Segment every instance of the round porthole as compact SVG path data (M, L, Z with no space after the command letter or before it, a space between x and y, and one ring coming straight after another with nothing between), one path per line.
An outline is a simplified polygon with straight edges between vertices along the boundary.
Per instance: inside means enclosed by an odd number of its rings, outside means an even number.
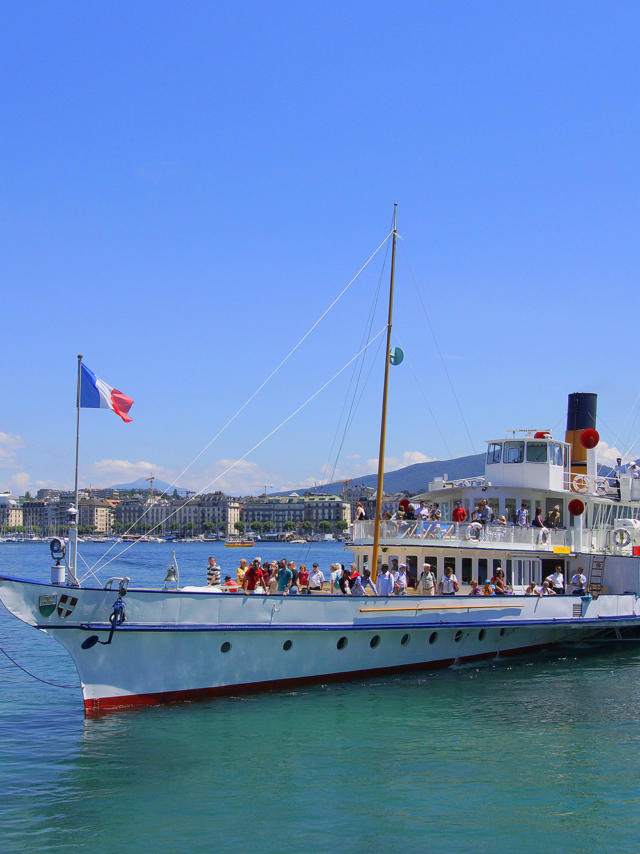
M505 628L501 628L499 634L500 637L503 637L505 633Z
M227 641L226 641L220 646L220 651L223 653L230 651L231 647L231 643Z
M286 651L290 650L292 646L292 641L290 640L286 640L283 644L283 650Z
M348 643L348 639L344 636L338 640L337 645L337 649L340 650L344 649L347 645Z
M370 648L374 648L378 646L380 642L380 636L378 635L374 635L370 640Z
M483 627L478 633L478 640L480 641L484 640L486 633L485 629Z
M458 641L459 643L463 636L463 634L462 630L458 630L455 635L454 639L457 644Z
M432 644L436 642L438 636L438 632L432 632L429 637L429 644Z
M402 636L401 641L400 640L402 646L407 645L410 639L410 635L407 633Z

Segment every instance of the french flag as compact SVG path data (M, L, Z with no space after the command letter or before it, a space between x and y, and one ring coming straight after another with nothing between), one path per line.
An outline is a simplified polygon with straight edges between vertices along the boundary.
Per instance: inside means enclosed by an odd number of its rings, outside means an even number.
M113 388L97 377L83 362L81 368L81 382L79 406L83 408L104 408L112 410L126 422L130 422L133 420L127 416L134 401L118 390Z

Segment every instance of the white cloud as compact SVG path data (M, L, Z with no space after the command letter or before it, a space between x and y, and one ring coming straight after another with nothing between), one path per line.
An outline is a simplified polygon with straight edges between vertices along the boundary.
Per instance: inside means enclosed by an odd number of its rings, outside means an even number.
M17 451L25 446L22 436L5 433L0 430L0 467L10 467L15 464L16 460Z
M19 494L22 494L28 489L31 479L29 474L25 472L19 472L12 475L11 480L18 490Z
M623 453L615 446L610 446L605 442L601 440L596 449L598 462L601 464L615 466L617 457L623 457ZM630 460L626 460L628 463Z
M421 452L417 451L404 451L401 457L395 456L385 457L385 471L391 471L408 466L420 463L433 461L438 458L432 458L427 456ZM378 458L366 460L370 471L377 471Z
M145 461L133 461L113 459L104 459L95 462L84 471L81 476L83 482L92 475L96 475L105 486L110 485L115 480L128 482L152 474L161 477L162 468L151 462Z

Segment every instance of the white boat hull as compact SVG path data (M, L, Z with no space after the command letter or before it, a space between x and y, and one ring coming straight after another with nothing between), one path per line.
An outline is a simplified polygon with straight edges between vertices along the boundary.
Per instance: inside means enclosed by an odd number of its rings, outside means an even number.
M125 597L126 619L108 643L111 627L109 620L117 594L112 590L65 588L0 577L0 597L12 614L53 636L72 656L80 678L86 713L90 715L118 709L234 693L437 666L528 650L596 635L608 629L640 624L640 611L634 595L606 595L593 600L579 597L424 597L250 596L202 591L129 590Z

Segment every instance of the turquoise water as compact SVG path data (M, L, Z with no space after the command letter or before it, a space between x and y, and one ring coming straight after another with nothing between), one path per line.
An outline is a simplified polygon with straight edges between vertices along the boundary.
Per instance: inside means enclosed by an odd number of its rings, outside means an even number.
M79 689L59 689L35 682L0 656L0 840L5 851L114 852L236 851L293 852L304 850L469 852L514 850L526 852L638 851L639 846L640 725L640 645L568 648L540 655L415 675L406 675L117 714L84 721ZM0 645L38 676L65 684L77 684L76 673L63 651L52 641L1 612ZM0 546L1 571L47 578L49 562L46 545ZM195 544L176 547L184 583L201 582L208 554L217 553L223 569L236 565L240 551ZM160 582L172 548L147 544L134 549L121 569L143 583ZM337 546L317 545L310 554L326 570L330 561L348 558ZM299 561L306 550L270 544L251 550L265 557L282 553Z

